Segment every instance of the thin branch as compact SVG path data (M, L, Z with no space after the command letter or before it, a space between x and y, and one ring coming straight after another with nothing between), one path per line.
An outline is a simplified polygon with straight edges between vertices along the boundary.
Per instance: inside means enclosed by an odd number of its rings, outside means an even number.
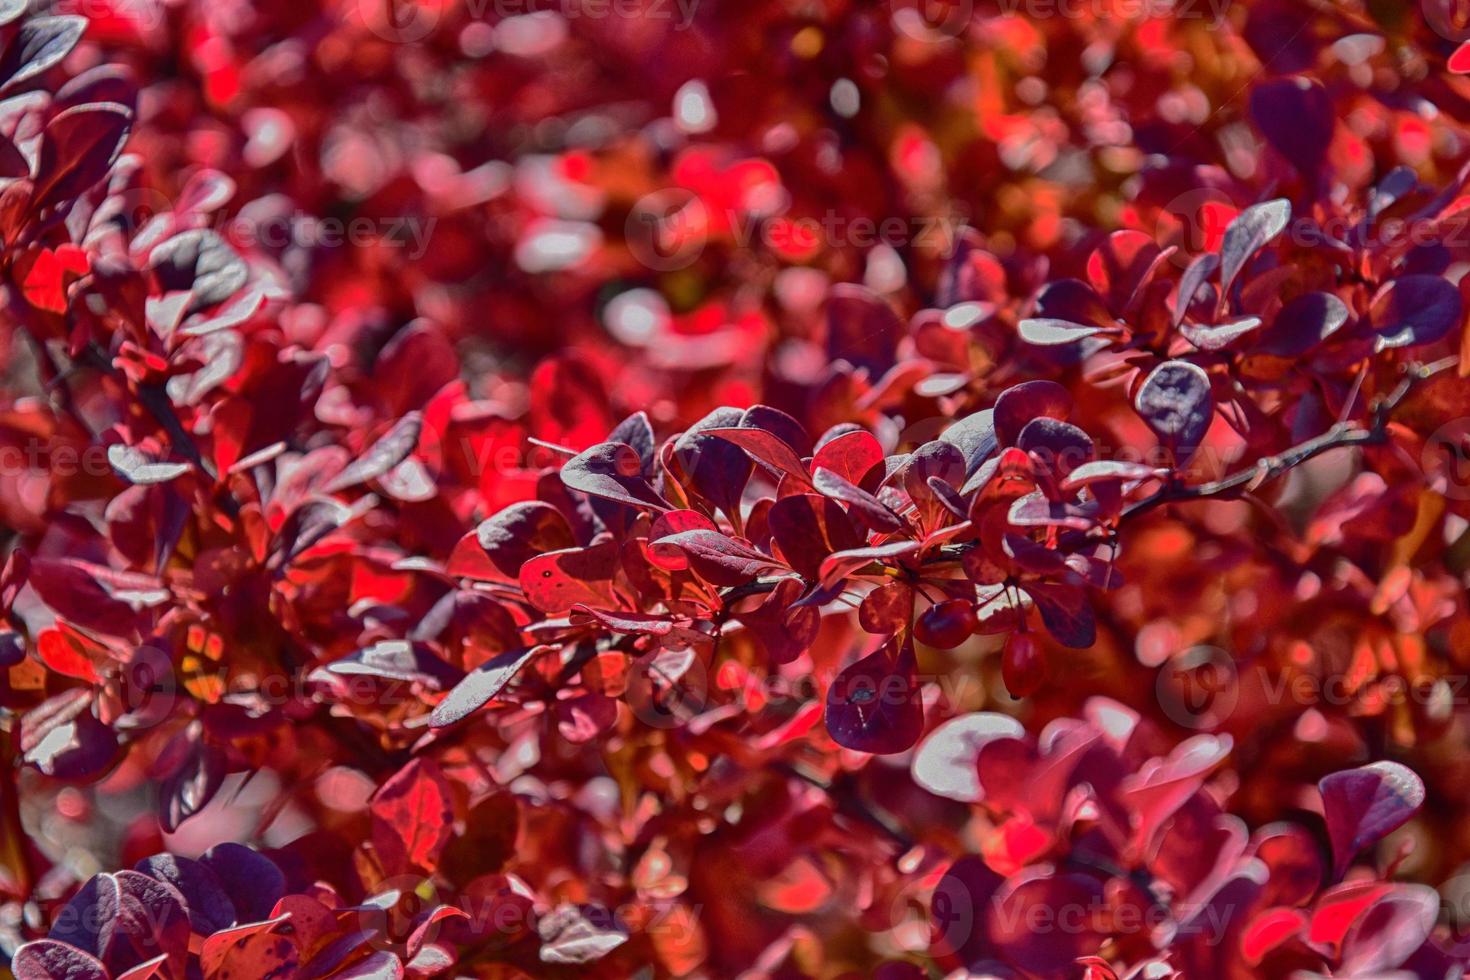
M1344 447L1383 444L1387 439L1387 430L1392 412L1404 401L1417 384L1458 364L1458 358L1447 358L1427 366L1406 366L1404 377L1391 393L1376 403L1371 412L1371 421L1367 427L1339 422L1325 432L1282 453L1265 458L1245 469L1217 481L1193 486L1172 483L1126 508L1120 518L1120 523L1142 515L1164 504L1204 499L1224 495L1243 488L1251 489L1325 452Z

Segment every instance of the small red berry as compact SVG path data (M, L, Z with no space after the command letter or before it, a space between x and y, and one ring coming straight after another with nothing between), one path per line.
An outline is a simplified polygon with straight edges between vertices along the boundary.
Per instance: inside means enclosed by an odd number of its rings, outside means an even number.
M1017 632L1012 634L1007 641L1003 652L1001 668L1004 683L1013 698L1018 699L1029 696L1037 691L1045 679L1048 667L1044 650L1037 641L1033 632Z
M915 625L915 637L927 646L947 650L960 646L974 631L978 625L974 604L965 600L956 599L935 604L921 614Z

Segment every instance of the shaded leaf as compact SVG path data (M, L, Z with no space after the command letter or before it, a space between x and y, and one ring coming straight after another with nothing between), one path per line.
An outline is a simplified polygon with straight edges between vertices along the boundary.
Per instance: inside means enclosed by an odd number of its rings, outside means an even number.
M1214 404L1209 378L1201 368L1189 362L1176 360L1164 362L1154 369L1144 381L1135 398L1135 408L1164 445L1174 454L1176 465L1181 466L1197 451L1213 420Z
M1408 275L1395 280L1383 286L1373 298L1369 318L1373 331L1378 335L1375 347L1379 350L1432 343L1445 337L1462 323L1462 304L1459 290L1451 282L1437 275Z
M848 749L876 754L893 754L910 748L919 738L923 725L922 697L915 673L915 658L911 641L891 639L881 647L847 667L833 680L827 691L825 719L828 731L834 741Z
M423 415L416 411L407 414L394 423L391 429L378 439L359 457L342 470L323 488L323 493L336 493L354 486L382 477L409 456L417 445L422 431Z
M1277 199L1249 207L1240 213L1225 231L1221 249L1221 278L1220 293L1222 301L1229 296L1234 282L1249 260L1265 245L1288 227L1292 212L1290 202L1284 199Z
M431 727L442 727L454 724L495 698L509 685L533 657L552 648L539 646L503 652L470 673L435 707L430 717Z
M86 29L87 19L81 16L34 17L26 21L0 57L0 93L7 93L57 64L77 45Z
M1397 762L1383 761L1358 768L1336 772L1324 777L1318 784L1322 797L1325 818L1334 856L1335 874L1339 878L1357 853L1404 824L1423 804L1425 797L1424 784L1412 770Z
M124 106L112 103L89 103L64 110L48 122L42 136L32 199L38 208L56 205L77 197L104 178L119 154L128 134L133 114Z

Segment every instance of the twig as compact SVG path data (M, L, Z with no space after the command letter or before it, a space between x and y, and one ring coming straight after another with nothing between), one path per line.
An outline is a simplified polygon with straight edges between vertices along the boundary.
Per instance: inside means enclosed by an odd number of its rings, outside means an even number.
M1325 432L1282 453L1264 458L1253 465L1220 480L1194 486L1172 483L1126 508L1120 518L1120 523L1148 512L1164 504L1202 499L1223 495L1244 487L1255 487L1329 450L1359 445L1375 445L1385 443L1391 414L1404 400L1417 384L1457 364L1459 358L1447 358L1427 366L1407 366L1404 377L1391 393L1376 403L1371 412L1371 422L1367 427L1339 422Z

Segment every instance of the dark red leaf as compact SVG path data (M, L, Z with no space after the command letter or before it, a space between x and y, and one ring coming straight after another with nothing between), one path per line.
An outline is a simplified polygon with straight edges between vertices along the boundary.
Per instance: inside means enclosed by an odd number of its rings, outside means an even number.
M1334 857L1334 874L1339 878L1358 852L1381 839L1411 818L1425 802L1424 784L1413 771L1398 762L1384 761L1353 769L1331 773L1318 783Z
M904 751L916 743L923 728L923 707L921 691L915 675L915 659L911 641L895 638L846 668L834 678L827 691L825 719L828 731L834 741L848 749L877 754L891 754Z
M37 208L55 206L78 196L104 178L119 154L128 134L133 114L124 106L112 103L89 103L64 110L48 122L42 136L32 198Z

